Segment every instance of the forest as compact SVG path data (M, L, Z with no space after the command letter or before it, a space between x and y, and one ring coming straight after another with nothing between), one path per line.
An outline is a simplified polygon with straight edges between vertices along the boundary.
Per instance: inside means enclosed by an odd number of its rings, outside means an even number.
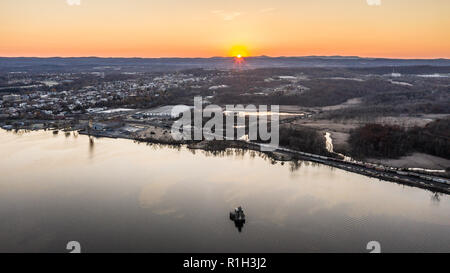
M398 126L375 124L367 124L361 127L351 131L349 140L350 148L350 154L356 158L376 157L381 158L398 158L409 154L413 152L421 152L445 158L450 159L450 119L442 119L430 123L425 128L415 127L408 129Z
M280 146L291 149L309 153L324 155L328 155L328 151L326 149L325 138L320 133L313 129L304 127L298 127L294 128L288 127L280 127Z

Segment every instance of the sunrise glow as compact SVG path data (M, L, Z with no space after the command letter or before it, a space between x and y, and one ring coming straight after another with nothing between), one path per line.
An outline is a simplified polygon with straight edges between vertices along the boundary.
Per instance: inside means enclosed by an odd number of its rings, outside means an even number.
M236 45L232 47L229 54L231 57L235 57L239 59L250 56L249 50L248 50L247 46L241 45Z
M447 32L450 27L450 0L407 0L381 1L379 5L374 5L366 0L352 0L346 1L324 0L318 1L306 0L292 1L288 0L270 1L190 1L180 0L162 1L123 0L95 1L85 0L77 1L55 0L1 0L0 5L0 56L34 56L47 57L51 56L152 57L205 57L222 56L226 57L277 56L334 55L413 58L450 58L450 37Z

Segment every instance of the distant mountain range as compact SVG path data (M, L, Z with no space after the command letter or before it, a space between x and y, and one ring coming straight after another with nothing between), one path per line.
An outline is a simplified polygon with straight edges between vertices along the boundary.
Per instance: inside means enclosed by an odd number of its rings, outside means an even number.
M19 58L12 58L0 57L0 72L92 72L96 71L100 72L127 71L141 72L150 71L171 71L200 68L207 69L228 69L237 68L233 58L220 57L206 58L102 58L94 57L72 58L33 58L29 57ZM341 67L356 68L412 66L427 66L450 67L450 59L399 59L377 58L365 58L353 56L317 56L295 57L276 57L261 56L246 58L244 63L241 67L245 69L280 67Z

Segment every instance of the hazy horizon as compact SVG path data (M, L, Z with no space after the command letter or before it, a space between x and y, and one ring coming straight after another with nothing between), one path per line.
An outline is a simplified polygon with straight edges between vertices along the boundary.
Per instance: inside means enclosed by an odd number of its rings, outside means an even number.
M218 58L231 59L236 57L230 56L209 56L202 57L196 56L188 57L172 56L150 57L132 56L128 57L124 56L1 56L0 54L0 58L31 58L46 59L59 58L63 59L76 58L88 58L111 59L211 59ZM414 57L408 58L384 57L363 56L351 55L305 55L279 56L261 55L256 56L248 56L244 58L349 58L372 59L381 59L404 60L450 60L450 58L443 57L427 58Z

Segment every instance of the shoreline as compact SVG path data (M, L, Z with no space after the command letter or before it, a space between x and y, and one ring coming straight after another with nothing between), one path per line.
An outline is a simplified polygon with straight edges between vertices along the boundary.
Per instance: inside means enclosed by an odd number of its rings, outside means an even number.
M224 151L227 149L243 149L257 151L266 154L273 159L277 161L286 161L303 160L317 163L340 169L346 171L363 175L369 177L376 178L382 181L386 181L409 186L416 187L435 192L450 194L450 179L446 178L419 170L413 170L405 168L398 168L366 162L352 161L348 161L337 158L312 154L286 148L278 147L274 152L262 152L260 147L266 144L243 141L217 141L213 142L205 141L176 141L168 139L157 139L153 137L138 137L136 134L113 131L94 131L88 132L84 129L67 128L63 129L47 127L49 128L41 128L36 130L65 131L75 131L82 135L90 136L98 138L125 139L131 140L143 143L149 143L178 146L183 145L190 149L195 149L207 151ZM37 131L29 128L18 128L12 130L22 130ZM6 131L13 131L9 130L2 129Z
M428 173L420 171L412 171L408 169L389 167L367 162L359 162L355 161L351 162L332 157L328 157L312 154L302 152L280 147L272 152L262 152L260 148L263 144L251 142L239 141L220 141L221 145L218 149L210 146L208 141L194 142L196 141L189 142L185 141L175 142L170 142L160 141L153 139L141 139L131 136L123 137L119 137L103 132L91 132L90 136L97 137L101 137L117 139L119 138L132 140L144 143L152 143L166 145L183 145L190 149L194 149L208 151L223 151L227 149L245 149L265 153L273 159L277 161L286 161L303 160L317 163L340 169L346 171L363 175L381 180L424 189L435 192L450 194L450 180L439 176L432 175ZM90 135L85 131L78 131L82 135Z

